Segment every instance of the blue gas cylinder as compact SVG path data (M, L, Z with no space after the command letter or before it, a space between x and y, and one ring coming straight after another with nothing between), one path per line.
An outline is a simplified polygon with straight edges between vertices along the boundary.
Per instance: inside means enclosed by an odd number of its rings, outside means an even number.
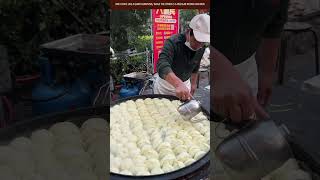
M139 90L137 86L133 85L130 86L126 85L124 86L120 89L120 90L119 94L120 98L124 98L132 96L135 96L139 94Z
M92 93L90 88L88 84L84 81L79 79L67 85L56 85L52 86L46 84L42 82L35 86L32 92L32 98L33 102L32 103L33 115L42 115L42 114L58 112L70 110L77 108L86 107L91 105L91 99Z

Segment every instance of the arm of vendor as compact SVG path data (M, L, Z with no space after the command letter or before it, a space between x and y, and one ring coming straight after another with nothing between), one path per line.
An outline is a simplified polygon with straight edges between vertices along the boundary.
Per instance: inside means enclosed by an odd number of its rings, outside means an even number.
M194 92L196 88L198 72L200 66L200 62L204 52L205 48L205 43L208 43L210 40L210 19L209 15L205 14L201 14L196 16L192 19L190 23L190 27L185 33L174 35L168 39L165 43L161 53L160 53L157 65L157 71L159 75L159 78L157 78L154 88L154 94L161 94L174 95L183 100L190 99Z

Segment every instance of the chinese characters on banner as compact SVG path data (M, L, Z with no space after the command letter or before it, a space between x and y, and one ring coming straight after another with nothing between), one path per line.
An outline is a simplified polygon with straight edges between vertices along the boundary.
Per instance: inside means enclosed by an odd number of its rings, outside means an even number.
M174 34L177 34L179 30L179 10L177 9L152 9L152 16L153 28L152 26L153 34L153 42L154 62L154 72L156 72L156 66L158 59L160 53L166 39L167 39Z

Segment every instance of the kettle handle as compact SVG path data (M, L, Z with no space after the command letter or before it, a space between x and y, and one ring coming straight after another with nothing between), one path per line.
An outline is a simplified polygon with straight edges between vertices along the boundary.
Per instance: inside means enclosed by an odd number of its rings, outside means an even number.
M245 123L241 123L240 128L238 124L237 126L239 127L237 132L236 130L235 132L228 135L229 136L234 134L238 132L240 130L244 128L245 128L249 127L255 123L256 122L252 120L250 121L245 121ZM215 128L215 136L221 139L225 139L227 136L225 137L221 136L217 134L218 130L217 132L218 127L223 123L230 122L232 121L228 118L224 118L222 121L218 122L217 126Z
M198 101L195 97L191 95L191 99L189 100L196 100L200 105L200 101Z
M191 95L191 98L183 101L186 102L187 102L191 100L197 100L194 98L195 97Z
M201 105L200 101L198 101L198 100L194 98L195 97L191 95L191 99L189 99L182 102L184 103L179 106L181 106L191 101L191 100L195 100L196 101Z

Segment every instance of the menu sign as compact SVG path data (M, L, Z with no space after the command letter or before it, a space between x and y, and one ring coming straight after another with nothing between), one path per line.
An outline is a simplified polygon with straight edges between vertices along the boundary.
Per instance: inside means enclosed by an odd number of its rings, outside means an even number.
M179 10L177 9L152 9L152 22L153 28L152 26L153 36L153 42L154 62L154 72L156 72L156 66L159 56L160 53L164 44L165 40L172 36L173 34L177 34L179 30Z

